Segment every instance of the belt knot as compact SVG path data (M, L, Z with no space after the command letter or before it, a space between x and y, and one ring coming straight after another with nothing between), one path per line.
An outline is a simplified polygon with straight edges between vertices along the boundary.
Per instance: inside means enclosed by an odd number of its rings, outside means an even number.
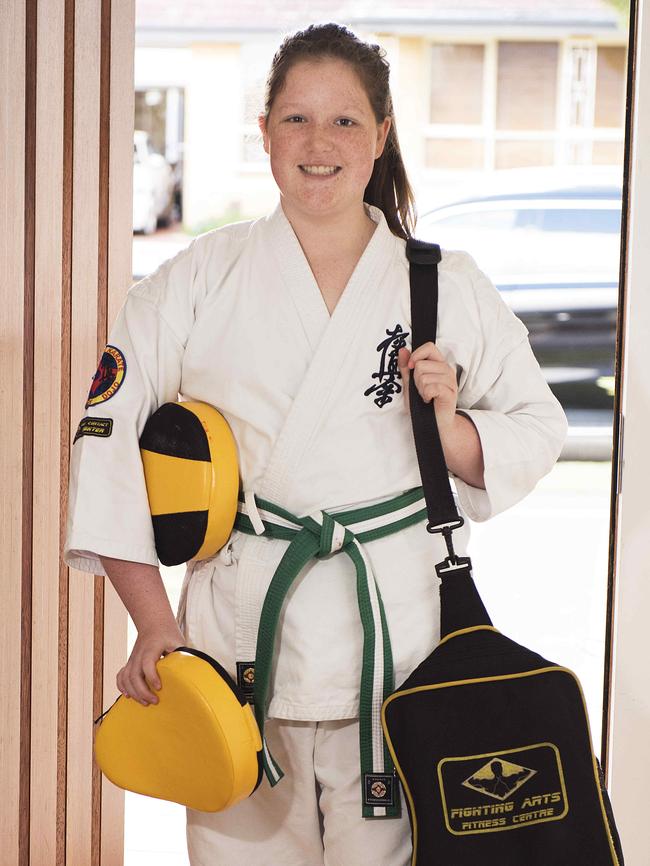
M316 558L323 558L340 551L353 542L354 538L353 533L346 529L343 525L336 521L332 515L324 511L320 511L310 516L319 526L319 551L315 554Z

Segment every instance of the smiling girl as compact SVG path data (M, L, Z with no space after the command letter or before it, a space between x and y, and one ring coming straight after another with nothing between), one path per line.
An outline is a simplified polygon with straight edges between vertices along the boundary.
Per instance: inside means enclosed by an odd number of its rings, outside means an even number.
M310 27L285 39L273 60L260 127L280 197L274 212L260 220L230 225L200 236L184 251L131 288L109 338L111 352L122 357L122 379L92 402L93 415L112 420L107 437L79 435L73 447L65 560L76 568L110 577L139 631L129 662L116 675L119 691L145 704L158 702L157 659L184 644L215 656L243 688L254 667L270 671L255 693L265 695L266 779L253 795L222 814L188 810L187 835L191 866L407 866L411 853L409 822L383 742L379 717L381 702L433 650L439 635L439 606L432 568L446 553L443 539L425 532L426 516L407 400L409 376L434 413L461 515L483 521L521 500L554 465L566 434L566 419L531 352L526 329L466 252L444 250L439 267L438 338L411 351L409 273L404 244L413 231L413 199L399 149L384 51L334 24ZM160 576L138 445L144 422L162 404L179 398L214 404L228 421L238 443L243 503L229 542L212 559L188 563L177 619L171 610ZM281 578L288 586L278 611L277 635L256 645L261 612L270 586ZM460 556L467 549L468 519L453 541ZM291 528L290 537L274 534L274 519Z

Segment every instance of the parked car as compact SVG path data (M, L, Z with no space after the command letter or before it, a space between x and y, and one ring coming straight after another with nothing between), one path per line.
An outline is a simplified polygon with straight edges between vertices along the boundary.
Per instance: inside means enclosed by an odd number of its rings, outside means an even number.
M498 282L497 287L508 304L528 328L531 346L551 388L566 409L612 409L616 323L618 294L618 280L569 279L548 281L538 278L527 281Z
M156 152L153 147L148 133L137 129L134 133L133 215L133 232L153 233L160 222L168 221L173 207L174 183L173 171L163 155Z
M531 345L549 384L565 409L612 409L621 219L621 187L616 185L593 185L529 190L464 199L432 210L419 219L416 233L421 239L439 243L443 248L468 250L495 284L510 307L528 327Z

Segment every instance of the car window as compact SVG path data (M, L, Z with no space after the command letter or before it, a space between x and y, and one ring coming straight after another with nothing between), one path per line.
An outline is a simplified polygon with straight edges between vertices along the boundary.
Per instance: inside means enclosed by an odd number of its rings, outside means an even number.
M617 208L598 209L586 208L578 209L549 209L539 212L541 216L540 228L544 231L619 234L621 229L621 210Z
M513 209L466 211L461 213L451 214L440 219L431 220L432 224L439 226L458 227L497 230L507 230L515 227L517 220L517 211Z
M517 228L524 229L535 229L546 232L569 232L619 234L621 223L621 210L617 208L594 209L589 207L571 208L532 208L507 208L492 210L465 211L449 214L440 218L423 219L423 223L438 227L461 228L498 231L505 231Z

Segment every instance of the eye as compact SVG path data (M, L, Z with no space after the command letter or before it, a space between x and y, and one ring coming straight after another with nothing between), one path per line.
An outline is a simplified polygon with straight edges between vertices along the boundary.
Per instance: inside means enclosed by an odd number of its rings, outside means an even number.
M335 122L338 124L346 128L348 128L356 124L355 123L355 122L349 118L343 117L344 118L340 118Z
M286 118L286 122L293 123L298 123L303 122L305 118L303 116L299 115L293 115Z

